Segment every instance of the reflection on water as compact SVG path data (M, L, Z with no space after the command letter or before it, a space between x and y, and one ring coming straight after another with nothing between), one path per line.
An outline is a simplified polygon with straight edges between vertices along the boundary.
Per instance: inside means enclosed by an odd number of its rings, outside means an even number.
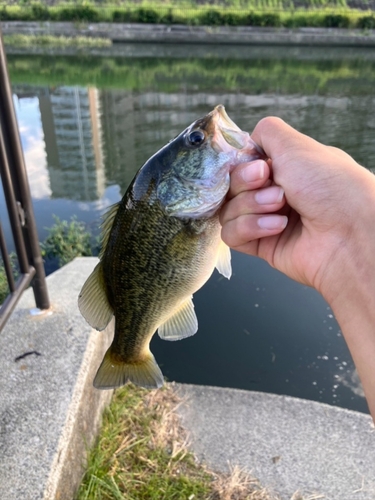
M197 78L195 84L181 77L160 57L151 66L148 58L145 72L152 80L140 83L136 89L109 83L98 88L92 85L67 85L63 73L57 86L55 74L53 84L27 84L15 70L19 61L13 56L10 66L15 73L13 89L40 237L45 237L45 227L52 225L52 213L68 220L73 214L96 229L104 208L120 199L137 170L147 158L189 124L219 103L223 103L240 128L251 130L258 120L267 115L278 115L300 130L325 143L343 148L363 165L375 165L374 116L375 99L372 92L357 92L362 77L356 71L356 60L351 51L345 71L340 67L333 87L340 90L340 81L346 82L342 90L300 93L295 91L296 85L270 88L263 92L245 91L247 77L249 89L257 88L254 71L248 73L249 58L236 61L226 87L222 66L219 88L210 89ZM233 258L234 275L229 284L216 274L194 298L200 327L197 336L177 343L168 343L154 338L152 348L167 377L179 381L245 388L294 395L367 411L363 396L353 375L354 367L338 326L327 305L318 294L289 280L259 260L236 254ZM299 58L291 59L292 73L303 82L306 75L315 75L320 63L316 59L314 68L306 67L299 51ZM257 64L263 71L260 77L263 82L274 69L267 55L262 63L258 59ZM321 62L322 71L330 72L330 90L336 73L332 72L336 61ZM112 68L129 62L106 60L107 67ZM195 72L191 56L188 69L190 77ZM134 67L140 69L144 62L133 58ZM174 83L169 90L164 86L168 77ZM4 214L4 199L0 196L0 208ZM230 83L233 79L241 82L238 88ZM361 67L367 75L365 63L361 59ZM287 73L288 61L277 61L285 66ZM62 63L56 58L56 68Z
M17 113L20 123L26 162L30 171L38 171L39 175L46 173L45 166L48 170L48 179L30 179L32 194L37 198L65 198L73 200L91 201L96 200L102 196L105 188L105 179L102 150L101 125L101 119L99 109L98 91L94 88L60 87L55 89L30 87L25 91L15 89L18 100L16 107ZM33 126L29 125L33 121Z

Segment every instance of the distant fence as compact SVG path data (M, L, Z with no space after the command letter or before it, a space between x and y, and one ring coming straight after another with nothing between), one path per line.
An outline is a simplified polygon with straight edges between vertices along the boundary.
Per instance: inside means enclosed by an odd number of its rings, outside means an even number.
M13 267L7 248L3 230L0 221L0 249L9 290L9 294L0 307L0 330L2 329L25 289L31 284L33 288L36 304L39 309L49 309L49 300L45 277L45 273L39 245L35 220L19 134L13 103L7 68L6 58L2 38L0 33L0 172L6 205L18 263L19 272L16 280Z

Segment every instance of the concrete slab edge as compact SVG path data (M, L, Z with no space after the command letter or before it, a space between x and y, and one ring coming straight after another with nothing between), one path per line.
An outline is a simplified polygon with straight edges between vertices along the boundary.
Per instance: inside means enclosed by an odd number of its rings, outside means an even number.
M111 328L99 334L95 331L89 337L87 346L77 378L71 401L68 410L64 427L61 434L45 488L43 500L72 500L79 486L86 467L87 454L94 442L100 428L102 413L105 408L110 402L113 394L113 390L101 391L94 388L92 384L96 371L104 355L111 337Z

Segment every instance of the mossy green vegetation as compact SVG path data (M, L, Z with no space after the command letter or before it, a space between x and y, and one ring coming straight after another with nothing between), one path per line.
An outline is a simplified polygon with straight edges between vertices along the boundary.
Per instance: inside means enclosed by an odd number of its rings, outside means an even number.
M173 1L124 1L112 2L103 0L99 2L89 1L76 3L70 2L34 2L25 0L11 3L7 2L0 3L0 20L7 21L15 20L32 21L67 21L92 23L105 22L156 23L219 26L225 25L236 26L284 27L323 27L346 28L373 29L375 25L375 15L370 11L349 8L345 0L307 0L303 1L283 0L229 0L213 2L197 1L190 0L181 2ZM367 6L365 1L362 6Z
M188 450L186 433L180 424L175 408L180 402L172 385L168 384L162 389L155 391L148 391L129 384L115 392L111 405L104 413L101 433L88 458L87 469L77 496L76 500L150 500L188 500L274 500L272 496L255 481L237 468L233 468L231 475L218 475L199 464Z
M102 47L110 47L112 44L111 40L105 38L80 36L72 37L62 36L40 35L11 34L13 35L4 35L4 42L6 45L10 45L14 47L23 47L27 48L36 47L54 47L58 48L69 47L81 48Z

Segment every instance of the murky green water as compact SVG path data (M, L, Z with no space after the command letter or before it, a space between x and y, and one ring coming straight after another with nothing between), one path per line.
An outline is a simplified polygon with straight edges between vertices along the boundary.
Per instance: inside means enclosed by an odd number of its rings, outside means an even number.
M362 164L373 168L375 164L375 56L371 50L268 47L226 47L131 45L116 48L117 56L75 56L7 55L40 237L45 238L45 227L53 224L52 213L68 220L73 214L96 230L101 215L107 206L119 200L136 171L147 158L194 120L219 103L224 104L230 115L241 128L251 130L259 119L267 115L278 115L295 127L322 142L343 148ZM152 349L166 376L171 380L257 390L308 398L362 411L367 410L350 356L330 309L316 292L291 281L260 260L233 253L233 278L228 282L215 272L208 284L194 296L199 325L198 335L180 342L164 342L154 336ZM0 197L1 214L5 211L3 198Z

